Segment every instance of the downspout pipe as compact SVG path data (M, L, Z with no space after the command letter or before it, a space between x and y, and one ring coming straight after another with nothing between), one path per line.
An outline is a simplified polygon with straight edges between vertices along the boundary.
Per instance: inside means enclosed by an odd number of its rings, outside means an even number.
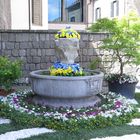
M88 23L89 15L89 6L91 5L91 1L93 0L89 0L88 5L87 3L87 8L86 12L87 10L87 15L86 22L87 26L86 24L87 28L88 28L89 21Z
M28 12L29 10L28 14L29 20L28 18L29 22L29 30L31 30L31 10L30 6L31 6L30 0L28 0Z

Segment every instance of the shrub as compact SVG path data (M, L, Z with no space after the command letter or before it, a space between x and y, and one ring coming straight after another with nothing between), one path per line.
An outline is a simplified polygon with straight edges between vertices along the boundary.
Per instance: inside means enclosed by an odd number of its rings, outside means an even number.
M118 61L119 65L115 65L118 67L115 69L119 68L118 71L117 75L114 75L107 77L107 80L116 81L116 76L118 80L118 81L124 77L128 79L128 80L124 82L128 82L130 79L131 83L133 78L134 80L133 83L137 82L136 77L135 80L133 77L132 80L130 75L129 79L127 75L124 70L125 66L132 64L140 65L140 17L134 13L133 12L128 15L129 16L124 17L121 19L108 19L106 18L100 19L95 23L93 23L89 30L93 32L105 32L109 33L109 37L102 40L102 43L101 48L106 50L109 51L113 52L113 54L111 57L111 64L108 68L112 68L113 65L112 64Z
M12 88L12 83L21 76L21 61L18 60L12 61L8 58L6 57L0 56L0 86L6 90L8 91L9 90Z

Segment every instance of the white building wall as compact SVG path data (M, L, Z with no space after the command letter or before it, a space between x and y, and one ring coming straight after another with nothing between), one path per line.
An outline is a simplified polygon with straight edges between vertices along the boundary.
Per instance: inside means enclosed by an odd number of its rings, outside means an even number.
M12 18L11 16L12 22L11 29L19 29L24 30L22 29L28 30L29 28L29 1L27 0L11 0L11 14ZM30 15L31 15L30 17L31 29L40 30L47 30L48 28L48 0L42 0L42 24L41 26L37 26L33 24L32 23L32 5L31 0L30 1Z
M140 0L126 0L126 13L129 13L130 11L134 11L138 14L140 14L139 12L140 8Z
M29 29L29 17L28 13L29 15L28 4L28 0L11 0L11 22L12 20L11 24L11 28L14 29Z
M98 0L97 2L96 0L93 6L94 6L94 23L96 21L95 17L96 18L95 12L97 8L101 8L101 18L107 18L105 17L110 18L111 18L111 3L115 0L105 0L107 1L103 0ZM119 0L119 16L117 17L121 18L125 13L125 0Z

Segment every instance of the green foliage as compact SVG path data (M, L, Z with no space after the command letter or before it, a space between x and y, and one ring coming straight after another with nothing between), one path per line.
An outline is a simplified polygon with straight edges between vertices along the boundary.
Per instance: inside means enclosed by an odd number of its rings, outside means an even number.
M89 67L92 71L93 70L97 69L99 64L101 60L99 58L95 58L97 59L92 60L89 65Z
M0 56L0 86L6 90L10 90L12 86L12 84L15 80L19 78L21 74L21 61L15 60L17 61L12 61L6 57Z
M103 39L103 45L100 47L107 50L111 50L115 53L114 54L112 57L115 59L117 59L120 64L120 75L124 74L123 73L123 70L125 65L131 63L138 65L140 64L140 17L138 16L134 13L130 13L127 17L122 18L121 20L117 19L115 19L111 20L106 18L102 19L99 20L90 27L89 30L93 32L105 32L110 33L108 38Z
M120 117L115 116L112 118L107 118L100 116L95 117L97 118L92 118L87 120L83 119L77 119L79 120L72 119L65 121L60 120L52 118L46 118L42 116L36 116L32 114L25 113L17 111L16 110L9 107L8 105L0 103L0 115L1 117L5 117L11 119L14 124L25 127L46 127L51 129L60 130L64 130L70 132L75 132L81 129L91 130L99 128L103 128L109 126L121 125L126 123L130 121L134 115L136 113L134 112L119 116Z

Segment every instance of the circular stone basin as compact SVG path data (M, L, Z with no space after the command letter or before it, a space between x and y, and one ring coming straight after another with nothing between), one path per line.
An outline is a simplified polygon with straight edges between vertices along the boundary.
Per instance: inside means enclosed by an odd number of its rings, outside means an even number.
M85 76L68 77L62 76L53 76L45 75L46 72L46 74L48 73L49 75L49 71L47 70L37 70L39 71L34 71L30 73L31 83L32 88L33 92L39 95L48 97L52 97L69 98L74 98L85 97L95 95L100 92L101 92L102 88L103 74L102 72L92 71L89 72L94 74L95 75Z
M95 95L102 91L102 83L104 74L102 72L89 70L85 72L90 76L77 76L73 77L61 76L50 76L48 70L38 70L30 73L31 87L33 91L37 96L34 100L37 104L41 104L55 106L79 106L77 107L85 106L84 104L86 104L86 106L89 106L94 103L95 104L97 99L96 99Z

